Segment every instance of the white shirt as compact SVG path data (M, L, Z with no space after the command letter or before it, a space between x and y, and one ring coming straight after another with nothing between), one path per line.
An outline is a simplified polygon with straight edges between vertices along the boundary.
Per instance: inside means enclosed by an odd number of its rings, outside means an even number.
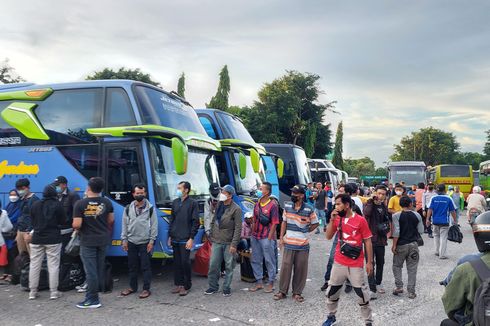
M358 206L362 213L363 211L363 204L361 200L358 196L354 197L351 197L354 201L357 206Z

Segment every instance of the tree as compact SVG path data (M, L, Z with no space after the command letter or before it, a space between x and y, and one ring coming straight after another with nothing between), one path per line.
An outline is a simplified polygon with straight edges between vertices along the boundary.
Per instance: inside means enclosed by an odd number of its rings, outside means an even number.
M332 162L334 166L338 169L343 170L344 168L344 164L342 156L343 152L343 125L342 120L338 125L336 135L335 143L334 148L334 152Z
M185 75L183 71L182 73L178 80L177 91L178 94L183 98L185 98Z
M453 134L431 127L427 128L423 128L418 131L412 132L411 135L403 137L399 145L394 145L395 151L391 158L394 161L424 161L426 165L431 166L441 164L450 164L456 161L460 146Z
M475 170L479 170L480 163L484 161L485 159L485 155L475 152L461 152L463 153L458 153L457 157L453 163L458 164L471 165L474 171Z
M2 62L0 64L0 83L5 84L24 82L25 80L16 73L14 68L10 66L8 57Z
M375 162L368 157L365 157L360 159L356 159L348 158L343 161L344 165L344 169L348 174L349 176L356 177L360 178L362 176L371 175L375 175L376 172L375 167ZM335 150L334 153L335 155Z
M375 172L375 175L378 176L383 176L387 177L388 175L388 173L387 168L382 167L378 167Z
M210 103L205 105L208 108L221 109L219 110L228 111L229 102L228 102L230 90L230 80L227 65L225 65L220 72L219 76L220 76L218 87L216 94L211 98Z
M488 160L490 159L490 129L486 131L487 137L486 142L484 146L483 152L485 156L485 159Z
M86 77L86 80L93 80L116 79L125 79L138 81L160 87L160 83L155 81L151 78L150 74L143 73L139 68L133 69L129 69L122 67L115 71L110 68L104 68L103 70L94 72L93 74Z
M318 103L319 95L323 93L319 86L319 76L312 74L293 71L287 71L285 75L265 84L258 93L258 99L250 108L246 109L244 114L247 128L256 141L260 142L283 143L297 144L305 149L309 157L324 158L331 150L329 125L323 125L323 117L326 111L334 111L334 102L323 104Z

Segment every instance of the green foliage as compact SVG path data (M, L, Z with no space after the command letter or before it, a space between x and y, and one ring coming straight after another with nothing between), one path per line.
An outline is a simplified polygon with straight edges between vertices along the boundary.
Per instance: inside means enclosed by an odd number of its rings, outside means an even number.
M343 125L342 120L338 125L337 129L335 142L334 151L332 162L337 169L344 170L344 162L342 157L343 153ZM351 174L348 171L349 175ZM374 165L373 168L374 170Z
M86 77L86 80L95 80L118 79L122 79L133 80L142 82L156 86L160 86L160 83L152 80L150 74L143 73L139 68L133 69L129 69L122 67L115 71L110 68L104 68L103 70L94 72L93 74Z
M183 98L185 98L185 75L183 71L182 73L178 80L177 91L178 94Z
M486 131L487 136L483 151L486 160L490 160L490 129Z
M479 166L481 162L485 161L485 155L475 152L465 152L461 153L458 153L453 163L458 164L471 165L474 170L479 170Z
M365 158L357 159L348 158L343 160L344 170L348 173L349 177L358 177L368 175L379 175L375 173L378 172L382 172L375 169L375 162L371 159L367 157L363 157ZM337 168L339 167L336 164L332 162ZM380 175L387 175L385 173Z
M379 176L383 176L387 177L388 175L388 173L387 168L382 167L378 167L375 172L374 175Z
M258 94L258 100L249 108L244 109L245 117L242 117L248 130L257 142L270 143L289 143L298 145L305 148L308 157L323 158L331 151L331 134L328 125L323 125L323 117L326 111L334 112L334 102L323 104L318 103L319 95L323 93L318 85L319 76L313 74L288 71L285 75L263 86Z
M394 145L395 153L390 157L394 161L424 161L426 165L451 164L456 160L460 146L453 134L431 127L427 128L423 128L418 131L412 132L411 135L403 137L399 145Z
M25 80L21 77L17 75L14 68L10 66L8 57L2 62L0 64L0 83L2 84L6 84L24 82Z
M229 98L230 88L230 80L227 65L225 65L220 72L219 76L220 76L218 88L216 94L211 98L210 102L206 104L207 108L219 109L223 111L227 111L229 106L229 101L228 103Z

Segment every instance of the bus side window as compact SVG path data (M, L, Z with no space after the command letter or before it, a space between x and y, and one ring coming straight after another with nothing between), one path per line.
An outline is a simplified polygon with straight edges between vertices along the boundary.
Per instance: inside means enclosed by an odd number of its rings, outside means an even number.
M107 184L107 194L117 202L124 206L132 202L133 199L131 193L132 186L136 183L142 183L146 184L146 180L143 180L140 170L140 161L137 148L134 146L109 146L106 150L107 168L106 172Z
M136 122L132 106L129 99L127 94L123 88L108 88L107 90L106 105L104 119L104 126L110 127L117 126L125 126L136 125Z
M217 135L212 122L210 118L206 116L201 116L203 115L199 116L199 119L209 137L214 138L212 139L217 139Z

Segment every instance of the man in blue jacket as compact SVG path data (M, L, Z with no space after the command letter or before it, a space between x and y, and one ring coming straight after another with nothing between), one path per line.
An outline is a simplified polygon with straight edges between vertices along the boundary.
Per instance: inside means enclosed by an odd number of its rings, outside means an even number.
M433 230L435 246L436 250L435 255L442 259L447 259L446 253L448 233L450 222L450 218L452 215L453 223L457 225L456 214L456 209L452 198L446 194L445 184L440 184L437 188L437 195L431 198L428 208L427 217L427 226L429 226L431 219L435 229Z

